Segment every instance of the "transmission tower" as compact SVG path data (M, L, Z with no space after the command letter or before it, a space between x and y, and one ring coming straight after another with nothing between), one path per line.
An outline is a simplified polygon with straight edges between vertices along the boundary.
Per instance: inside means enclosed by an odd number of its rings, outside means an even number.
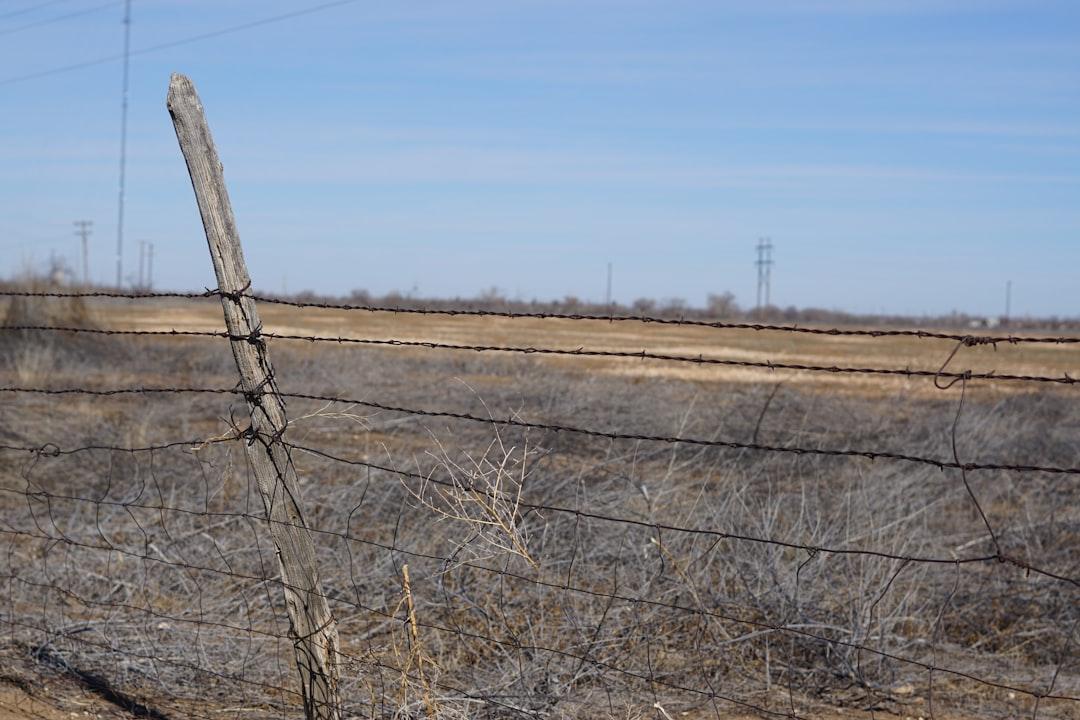
M147 240L139 240L139 260L137 280L137 286L141 289L145 287L145 273Z
M88 220L78 220L73 223L76 228L75 234L81 238L82 260L82 282L84 286L89 286L88 255L88 239L92 231L93 222Z
M761 315L764 308L770 306L771 283L772 251L774 246L769 238L759 238L756 248L757 258L755 264L757 268L757 299L756 306L757 314Z
M131 14L131 0L125 0L123 59L121 125L120 166L118 208L116 274L116 287L121 288L123 284L122 272L123 268L122 256L123 250L124 214L126 171L127 124L128 112L129 76L130 42Z

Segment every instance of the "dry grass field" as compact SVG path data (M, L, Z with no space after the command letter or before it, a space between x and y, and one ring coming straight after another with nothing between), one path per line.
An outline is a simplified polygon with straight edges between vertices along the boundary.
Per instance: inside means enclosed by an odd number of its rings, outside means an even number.
M939 370L954 348L953 341L903 337L882 338L811 335L658 324L587 322L553 319L461 317L300 309L271 305L261 308L266 331L294 335L435 342L440 343L636 352L644 350L674 355L701 356L730 360L813 365ZM931 381L911 382L902 377L842 376L780 370L677 363L648 360L577 357L543 357L541 362L554 364L559 371L582 371L629 377L631 383L650 378L676 379L700 383L784 384L812 392L889 396L898 392L940 395ZM1080 369L1080 354L1070 345L1026 345L1001 343L962 348L949 364L948 369L1060 377ZM220 310L215 302L197 304L164 303L151 306L132 304L108 309L110 328L140 330L221 330ZM995 390L1023 392L1029 389L1022 384L1001 384ZM970 331L974 334L1009 334L1002 331ZM425 352L399 348L398 355Z
M340 625L349 718L703 718L795 717L1074 718L1080 714L1080 586L1080 491L1076 475L942 469L910 462L768 452L710 445L607 438L291 399L288 435L320 557L324 588ZM273 550L241 445L203 442L244 428L245 402L236 395L170 394L100 396L0 394L0 446L58 448L62 453L0 452L0 625L9 673L0 673L0 717L132 716L71 673L74 668L161 717L297 717L301 713ZM982 380L938 390L932 379L796 372L629 359L542 356L271 340L280 390L614 432L791 447L885 451L965 462L1080 467L1080 404L1075 386ZM679 354L752 361L938 370L954 349L954 342L907 338L851 338L624 323L428 316L261 307L266 331L288 334ZM43 388L234 387L237 380L227 342L220 338L98 336L9 332L0 345L0 385ZM98 302L77 313L88 326L138 330L221 330L220 305L211 301ZM1001 345L960 348L949 369L1055 376L1080 370L1076 345ZM998 551L971 497L975 495L1002 554L1064 578L1054 578L993 558ZM417 624L406 623L403 566L408 564ZM50 320L72 312L35 308L30 315Z

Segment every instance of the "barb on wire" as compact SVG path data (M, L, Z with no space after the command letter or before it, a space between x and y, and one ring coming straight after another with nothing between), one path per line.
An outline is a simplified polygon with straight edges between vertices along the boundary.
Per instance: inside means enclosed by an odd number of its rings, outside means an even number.
M988 533L997 556L1002 554L1001 547L997 535L991 525L983 508L970 484L966 471L961 466L960 471L963 484ZM953 458L956 463L960 464L957 442L957 431L966 396L967 383L966 379L961 381L961 391L956 413L951 426L950 441Z
M291 641L286 635L264 631L257 628L217 622L154 611L152 609L114 601L104 602L85 597L58 586L31 582L18 576L8 575L0 579L29 585L39 590L59 591L71 600L88 607L97 606L118 608L146 614L153 618L171 622L192 624L249 634L259 635L278 640ZM87 646L93 650L143 660L206 674L215 682L232 682L293 697L296 702L302 700L301 694L292 688L258 681L214 671L206 666L172 660L157 654L131 652L108 646L104 643L86 640L74 634L65 636L78 645ZM536 718L546 717L541 713L516 707L505 702L493 695L470 692L440 679L432 682L441 689L470 700L499 707ZM106 686L101 694L109 701L138 716L166 718L165 714ZM29 649L34 657L82 680L86 673L73 667L46 644ZM385 662L371 654L359 656L338 649L334 652L343 659L404 674L404 669ZM53 627L0 617L0 625L32 630L47 637L58 634ZM290 706L276 704L264 698L259 702L280 716L292 710ZM218 710L211 715L201 714L189 707L184 707L184 716L208 720L215 717L222 711Z
M998 537L969 482L968 472L983 471L1080 475L1080 467L961 461L956 435L970 380L1074 384L1076 380L1062 377L948 370L963 347L1005 342L1080 343L1080 338L965 336L919 330L841 330L646 317L424 309L306 303L250 295L250 287L234 293L0 293L7 296L200 299L218 297L238 303L254 300L302 308L695 325L715 328L811 333L816 335L899 336L950 340L956 343L939 370L773 363L640 351L450 343L395 338L350 338L264 332L260 326L244 337L211 330L126 330L20 325L0 328L0 331L93 333L102 335L218 337L257 345L276 340L572 357L603 357L840 374L931 378L937 387L962 384L956 417L952 420L951 458L873 449L805 447L757 442L658 435L527 420L513 413L505 418L429 408L403 407L375 401L305 392L280 392L281 398L343 404L411 416L609 439L794 455L905 462L958 472L989 534L955 548L956 557L898 535L894 547L887 540L860 541L883 549L859 547L860 539L778 525L738 533L698 526L689 513L684 519L664 524L653 512L605 512L580 501L545 502L547 494L521 493L513 509L516 521L547 523L550 515L555 529L573 526L574 548L568 564L536 551L539 562L523 569L510 555L466 551L455 536L438 537L438 545L399 545L399 530L415 524L406 516L416 484L438 496L435 484L479 497L496 492L466 472L449 482L418 459L413 472L290 441L283 428L275 437L290 455L301 452L344 467L325 466L343 492L352 492L350 466L392 475L390 485L373 485L370 471L342 531L333 516L340 509L339 495L327 495L309 530L349 550L348 576L332 575L316 594L362 630L346 640L346 648L367 648L354 655L338 649L339 656L368 668L383 668L395 674L391 682L413 683L454 697L491 705L498 716L514 714L538 718L566 712L576 683L652 694L662 714L665 693L695 705L711 701L761 715L799 719L792 691L793 676L837 672L868 692L884 700L884 687L868 674L902 666L1034 700L1036 714L1041 700L1080 703L1071 681L1056 689L1061 661L1052 680L1039 686L994 670L985 678L976 671L937 665L936 647L932 657L909 649L917 643L918 617L887 629L885 618L899 593L914 593L923 578L936 578L955 567L958 587L961 578L993 578L1007 588L1028 583L1033 602L1059 613L1080 586L1080 580L1033 563L1059 564L1058 558L1031 542L1014 556L1000 541L1020 537L1012 527ZM109 465L101 483L90 490L53 472L65 468L63 459L82 453L148 453L151 467L156 462L154 452L172 449L196 450L221 443L258 441L253 431L233 424L228 435L131 447L105 444L74 445L62 442L18 446L17 441L0 442L0 454L25 455L24 487L0 487L5 503L30 514L25 518L2 518L0 535L8 538L7 566L0 567L0 586L8 587L10 600L0 608L0 626L91 644L87 652L97 658L115 658L115 668L175 666L190 676L210 670L210 680L255 691L303 697L295 688L277 687L270 662L258 664L258 671L248 675L262 643L287 644L296 640L279 625L283 613L268 590L299 590L264 562L261 530L295 526L289 518L264 517L235 495L230 453L228 471L222 473L221 489L213 493L207 483L205 501L186 508L176 504L168 486L163 490L151 469L152 484L146 482L143 462L112 455L87 456L87 465ZM740 591L699 594L697 577L717 578L727 562L720 554L737 545L743 556L780 557L778 568L801 561L795 571L795 611L784 596L770 603L742 602ZM512 680L483 687L445 682L447 677L461 680L450 668L426 663L419 679L414 664L388 662L378 643L395 643L396 633L409 632L419 648L418 628L436 634L424 647L458 646L451 663L474 657L504 656L520 673ZM770 636L790 640L789 656L772 665L788 682L788 707L716 684L725 663L702 662L706 651L733 644L754 658L760 649L768 658ZM865 566L893 569L889 577L868 582L869 612L850 626L824 620L837 609L799 596L799 580L832 562L831 574L838 568ZM646 548L647 564L658 557L659 569L642 568L643 586L629 585L617 568L611 580L582 571L609 555L580 555L577 532L597 537L619 536L618 562L625 569L622 541L653 540ZM256 404L267 387L277 389L272 373L257 387L0 387L0 393L106 397L186 393L244 398ZM404 556L417 559L413 576L418 589L414 605L410 589L407 618L382 578L355 576L352 566L355 551L381 558L387 552L396 569ZM182 652L160 652L150 629L174 623L194 632L198 662ZM703 647L665 647L662 654L654 644L663 635L656 630L673 627L702 630ZM203 637L218 634L234 654L246 642L245 656L217 666L204 655ZM569 622L538 632L513 614L533 606L543 613L559 612ZM243 604L204 612L205 599L222 593L218 581L234 592L238 589ZM357 531L354 518L370 488L383 495L356 518L375 512L373 526ZM473 570L491 580L478 587L490 587L498 606L485 605L473 599ZM184 544L196 536L212 547L209 563L186 557ZM254 545L235 544L233 534L218 537L212 528L251 527ZM288 703L255 701L259 708L228 708L228 712L285 714ZM548 676L567 676L566 690L546 688L537 668ZM65 584L56 567L71 577L100 573L86 586ZM219 457L215 452L194 456L205 477ZM401 500L396 520L380 514L387 499ZM170 594L178 588L193 599L177 612ZM59 624L24 622L23 614L38 612ZM381 672L369 689L373 717ZM915 606L926 599L922 594L904 596L902 603ZM262 615L252 614L249 593L253 590ZM385 540L370 531L393 529L393 539ZM99 638L90 633L89 617L100 623ZM838 665L820 665L821 658L843 657ZM690 561L678 557L680 544L690 548ZM131 490L120 493L113 481L131 483ZM933 626L935 641L946 606ZM767 658L765 688L773 681ZM155 599L157 583L169 589ZM878 663L879 671L864 661L864 655ZM801 668L803 657L817 658ZM424 597L423 589L442 594Z
M902 337L949 340L971 344L1080 344L1080 336L975 335L916 329L823 328L786 325L699 320L686 318L670 318L642 315L615 315L546 312L526 312L467 309L410 308L386 306L297 301L255 294L244 294L256 302L300 308L326 309L380 313L483 317L521 319L557 319L577 321L634 322L650 324L701 327L719 329L798 333L827 336L881 338ZM223 295L222 291L209 289L201 293L166 292L160 293L130 293L103 291L64 293L52 292L0 291L0 296L21 297L146 299L167 298L196 299Z
M356 398L294 392L279 392L280 397L294 399L341 403L420 417L447 418L482 424L560 432L612 440L629 440L790 454L800 456L842 457L903 462L926 465L940 469L963 469L967 471L1003 471L1068 475L1080 475L1080 467L1032 465L1028 464L959 462L923 456L887 451L856 449L837 449L783 446L715 439L668 436L592 429L562 424L527 421L513 417L503 418L485 417L459 412L402 407ZM245 391L237 388L155 387L136 387L105 389L67 388L33 388L8 386L0 388L0 393L23 393L61 396L66 395L84 395L105 397L144 394L191 394L244 395Z
M955 348L939 371L901 368L858 367L765 361L738 360L710 357L703 355L685 355L640 351L595 350L582 347L571 349L524 346L462 344L390 338L384 339L291 334L260 331L247 336L238 336L222 331L178 330L131 330L30 325L0 326L0 332L57 332L117 336L149 336L222 338L252 343L268 339L322 343L396 347L410 347L440 350L582 357L592 357L677 362L689 364L822 373L849 375L896 376L909 378L932 378L939 389L947 389L961 379L989 381L1047 383L1069 385L1077 384L1080 380L1064 373L1060 376L1049 376L988 372L952 372L944 370L955 354ZM947 385L938 384L940 379L951 379Z
M521 500L517 502L521 508L533 511L568 514L583 518L625 525L630 525L661 531L706 536L721 540L768 545L807 552L812 556L819 554L846 555L856 555L912 563L950 565L955 566L996 562L1003 562L1023 570L1080 587L1080 579L1061 575L1033 565L1022 559L1003 554L995 543L995 554L963 557L933 557L906 555L856 548L840 548L806 544L714 530L673 525L664 523L611 516L596 512L548 504L540 504ZM420 481L454 487L453 483L437 479L428 474L406 471L372 462L345 458L314 447L287 442L290 448L311 454L335 462L377 470Z
M996 681L844 640L814 633L801 628L738 616L708 609L577 586L565 581L554 583L539 577L531 577L513 572L506 568L492 568L479 563L458 563L453 558L417 552L360 537L351 533L315 527L312 531L390 551L433 560L445 565L462 564L482 572L548 588L615 600L635 605L663 608L693 615L703 615L746 625L762 631L790 634L832 646L856 649L890 660L949 675L987 686L1022 694L1038 699L1080 702L1080 698L1063 693L1052 694L1053 687L1046 691L1033 690ZM491 636L433 622L420 622L420 626L433 631L494 644L521 652L545 654L564 657L600 670L636 680L653 682L667 689L731 703L748 708L757 708L752 704L736 698L665 678L659 678L603 660L535 642L528 643ZM278 582L278 578L257 575L174 560L151 554L149 549L142 552L133 551L110 542L102 535L103 543L89 543L66 536L47 533L39 527L38 533L28 533L0 528L0 534L17 534L139 559L198 572L205 572L259 583ZM223 512L179 508L165 505L163 498L158 504L85 497L70 494L0 488L4 492L26 495L40 501L67 500L128 509L142 509L153 512L173 512L224 519L241 518L262 522L266 520L247 513ZM394 613L345 598L341 593L330 590L327 597L335 602L348 604L357 609L395 621L402 620ZM157 448L194 444L188 441L145 446L141 448L107 448L132 452L150 452ZM605 517L589 513L590 517L630 523L649 528L677 529L639 521ZM50 443L44 445L20 447L4 446L7 450L29 452L42 447L59 447ZM376 466L380 469L434 482L438 479ZM175 617L175 621L193 622L214 627L216 621ZM146 608L134 607L135 611L149 611L151 616L169 619L169 614ZM224 623L219 627L245 632L266 632ZM545 510L578 513L582 511L548 506L528 506ZM63 450L63 455L102 448L88 446ZM354 465L365 465L369 463L341 459L322 453L326 457ZM317 449L292 444L293 449L318 453ZM793 713L769 712L780 717L798 717ZM227 676L229 680L252 682L248 678ZM810 548L806 546L775 542L786 547ZM956 565L968 561L952 559L944 561ZM213 439L219 442L238 439L233 437ZM818 548L819 553L835 552L828 548ZM922 558L906 558L911 562L921 562ZM99 600L117 606L121 606L112 600ZM201 666L192 667L189 663L188 668L202 670ZM115 647L114 652L129 654ZM720 534L731 539L739 536ZM882 554L878 554L882 557L901 557ZM140 657L139 653L129 653L134 657ZM167 665L171 662L166 658L162 662ZM0 624L7 623L0 617Z
M417 622L418 626L430 630L447 633L464 638L515 648L519 651L547 653L589 663L597 667L637 680L651 679L636 672L624 669L613 664L577 655L564 650L538 645L527 645L457 628L451 628L429 622ZM263 583L268 582L270 578L229 571L183 562L162 560L145 553L141 554L112 545L97 545L74 540L68 537L54 537L47 534L12 530L0 527L0 535L19 535L52 540L60 540L67 544L94 550L107 551L143 560L177 567ZM160 662L202 672L208 672L229 681L259 685L265 684L239 677L215 673L201 666L165 658L158 658L151 654L117 649L102 643L81 639L77 640L117 653ZM779 717L794 717L787 714L777 713L736 698L696 688L652 678L654 682L671 689L707 697ZM382 609L342 597L318 593L323 598L348 605L391 621L400 622L404 619ZM293 590L299 590L283 578L279 580L284 587ZM0 623L24 625L13 619L6 620L0 619Z
M1048 696L1026 688L1001 683L958 670L933 664L841 639L828 637L785 623L770 623L697 607L661 601L649 597L625 595L617 592L604 592L563 582L556 583L518 573L506 568L493 568L478 562L456 561L453 557L430 554L383 543L344 532L311 526L310 531L414 558L434 561L443 566L460 565L486 574L547 588L611 600L677 611L691 615L702 615L758 629L794 635L833 646L859 650L893 661L953 676L985 686L1032 696L1063 700L1080 700L1067 696ZM0 580L11 580L42 590L55 589L82 604L139 611L158 619L253 633L276 638L285 637L264 630L204 619L175 615L145 607L132 605L115 600L97 600L85 597L68 589L33 581L13 575L0 575ZM112 501L67 494L38 491L31 494L38 498L49 496L53 499L159 512L163 511L211 518L244 519L263 522L264 518L247 513L197 510L159 504L148 504L135 501ZM19 494L24 492L0 486L0 492ZM278 520L269 520L274 524L292 525ZM968 562L958 559L957 564ZM557 510L546 506L546 510Z
M28 291L0 290L0 297L27 297L65 299L169 299L201 299L220 296L221 291L208 289L202 292L130 292L108 291L57 292L47 291Z
M597 512L550 504L533 503L523 499L517 502L520 508L531 511L567 514L592 520L675 533L705 536L720 540L767 545L806 552L811 555L863 556L907 563L949 565L956 566L1002 562L1022 570L1080 587L1080 579L1061 575L1033 565L1022 559L1003 554L995 539L995 553L988 555L938 557L899 554L860 548L823 546L702 528L697 528L609 515ZM142 453L177 447L199 447L244 440L246 435L239 431L227 436L202 440L192 440L137 447L101 445L91 445L62 449L54 443L26 446L0 445L0 451L23 453L52 457L95 451L112 451L128 453ZM467 487L437 478L430 473L408 471L364 460L348 458L312 446L283 441L290 450L303 452L337 463L376 470L401 477L482 494L484 489ZM157 510L162 506L87 498L79 496L53 493L44 493L58 499L95 502L102 505ZM243 515L199 511L193 514L221 515L228 517L248 517ZM21 492L0 486L0 492ZM182 513L190 512L179 508L163 508Z
M91 444L68 448L64 448L52 442L37 446L19 446L7 444L0 444L0 451L26 453L43 457L55 457L78 454L91 451L112 451L132 454L159 451L180 447L188 447L196 450L211 445L245 439L246 435L241 433L221 437L206 439L195 439L135 447L101 444Z
M854 328L820 328L786 325L698 320L685 318L668 318L644 315L616 315L538 312L493 311L487 310L410 308L297 301L258 295L250 296L258 302L294 307L403 314L416 314L505 318L553 319L613 322L631 322L741 330L789 332L819 335L880 338L903 337L965 341L975 344L1013 344L1028 343L1073 344L1080 343L1080 336L1057 336L1053 337L1008 335L1002 336L980 336L916 329L881 329L873 330Z

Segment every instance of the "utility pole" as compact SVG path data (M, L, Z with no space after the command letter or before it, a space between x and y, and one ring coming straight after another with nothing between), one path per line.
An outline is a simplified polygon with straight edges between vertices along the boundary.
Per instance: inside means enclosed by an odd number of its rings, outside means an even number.
M612 277L613 267L611 262L607 262L607 279L606 288L605 303L610 309L612 301Z
M1006 284L1006 289L1005 308L1004 319L1007 323L1009 321L1011 314L1011 295L1012 281L1008 280Z
M144 287L145 273L145 264L146 248L147 242L144 240L139 240L139 252L138 281L138 286L140 289Z
M125 190L126 178L126 149L128 105L131 14L131 0L125 0L124 28L122 98L120 162L118 213L116 269L116 285L119 290L123 285L122 271Z
M771 268L773 264L772 255L773 246L770 240L766 246L765 275L765 304L766 308L771 306Z
M81 238L82 260L82 282L84 286L89 286L88 257L88 237L92 232L91 228L94 222L87 220L78 220L73 223L77 229L74 233Z
M757 268L757 300L756 304L757 314L761 315L764 307L768 307L770 303L771 281L772 252L773 246L769 238L759 238L756 248L757 254L757 259L755 263ZM762 302L764 296L764 306Z
M148 249L147 276L146 281L148 290L153 290L153 277L152 272L153 266L154 246L154 242L148 242Z

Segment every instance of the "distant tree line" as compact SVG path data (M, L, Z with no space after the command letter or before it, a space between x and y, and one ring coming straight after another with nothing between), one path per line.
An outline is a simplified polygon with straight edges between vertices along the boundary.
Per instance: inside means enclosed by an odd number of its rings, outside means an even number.
M739 322L825 326L857 325L903 327L920 326L981 329L995 328L1080 331L1080 317L993 317L957 312L936 315L860 314L825 308L768 306L761 309L741 307L732 292L709 293L703 306L695 306L680 298L639 298L628 304L595 302L568 295L560 299L544 300L525 300L509 298L496 286L471 297L432 298L394 291L381 295L357 288L344 297L306 290L290 294L260 293L272 297L309 302L321 302L414 309L455 309L503 312L646 316L674 319L719 320ZM60 272L54 262L44 272L23 270L16 278L0 281L0 290L28 289L73 289L69 272ZM95 286L88 289L109 290L107 286Z
M1054 316L1038 318L1029 317L1008 319L956 312L938 315L860 314L831 309L769 306L759 309L741 307L732 292L709 294L703 306L695 306L680 298L653 299L639 298L628 304L589 301L571 295L551 300L524 300L510 298L494 286L472 297L433 298L395 291L380 295L358 288L345 297L327 296L304 290L289 297L299 301L349 303L347 304L415 309L456 309L506 312L646 316L679 319L725 320L738 322L811 325L923 326L982 329L990 328L1080 330L1080 319Z

